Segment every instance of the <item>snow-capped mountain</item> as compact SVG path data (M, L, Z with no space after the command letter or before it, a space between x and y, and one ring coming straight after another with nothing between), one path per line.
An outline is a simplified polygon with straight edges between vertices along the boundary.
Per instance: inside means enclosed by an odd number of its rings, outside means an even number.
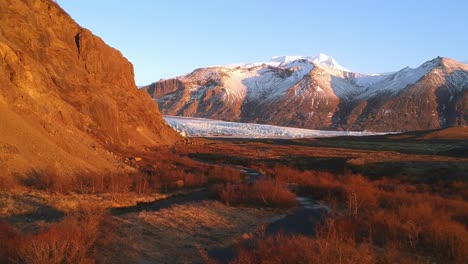
M339 65L333 57L320 54L315 57L291 56L273 57L269 62L218 66L198 69L189 74L171 79L159 81L143 88L159 103L160 109L164 114L208 118L232 121L250 122L318 129L372 130L377 131L402 131L435 128L467 124L468 120L467 106L468 102L468 65L446 58L439 57L427 62L416 68L406 68L392 73L384 74L364 74L352 72Z

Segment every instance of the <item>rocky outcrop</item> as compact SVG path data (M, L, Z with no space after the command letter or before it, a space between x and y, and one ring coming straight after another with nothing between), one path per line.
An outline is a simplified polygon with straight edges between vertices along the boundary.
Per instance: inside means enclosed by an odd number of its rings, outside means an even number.
M8 145L10 149L16 149L15 153L7 153L0 148L0 171L7 174L38 170L52 170L58 173L70 173L80 170L91 171L114 170L117 162L115 154L127 149L171 144L180 139L178 135L166 125L156 105L146 93L137 89L134 80L133 66L120 52L110 47L88 30L81 27L52 0L24 0L10 1L0 1L0 145Z

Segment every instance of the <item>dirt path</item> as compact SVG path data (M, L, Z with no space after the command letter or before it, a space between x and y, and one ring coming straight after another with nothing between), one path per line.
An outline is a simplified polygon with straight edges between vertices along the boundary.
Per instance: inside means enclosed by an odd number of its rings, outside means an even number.
M297 209L293 214L287 215L277 220L272 222L267 226L266 231L267 234L275 234L279 232L290 235L313 235L317 226L321 224L326 216L331 213L331 210L325 205L321 203L305 197L297 197L298 202L300 206Z
M159 202L155 205L145 208L149 210L130 210L117 212L111 217L109 227L112 233L111 244L103 245L99 250L98 263L203 263L200 251L209 251L218 247L228 247L242 240L243 235L255 232L259 226L278 214L276 211L256 208L238 207L229 207L217 201L209 200L190 200L202 196L201 192L181 198L171 198L170 204L166 201L162 207Z
M270 218L266 224L265 230L266 234L272 235L281 232L288 235L314 235L317 226L321 224L326 216L331 213L331 209L322 203L305 197L296 196L299 206L292 214L286 215L277 215ZM218 247L213 249L208 252L210 256L224 263L226 263L235 256L235 248L231 245L227 247ZM260 179L265 176L262 173L254 169L237 165L225 165L238 169L247 174L248 178L250 182Z
M125 215L125 214L141 212L143 211L148 212L160 211L160 210L169 208L173 206L187 204L201 201L205 201L212 200L209 196L209 192L205 190L197 190L188 194L180 195L176 195L167 199L162 200L148 203L140 203L134 206L119 208L115 208L111 209L111 214L115 216Z
M148 263L196 263L202 261L200 251L205 251L212 257L224 262L228 261L235 255L234 245L243 240L252 238L261 225L267 234L274 234L280 231L287 234L299 234L312 235L316 227L328 212L328 208L317 202L304 197L297 197L299 206L295 212L289 215L278 215L278 211L267 209L236 207L229 207L210 198L207 190L200 190L189 194L176 196L160 201L123 208L116 208L111 210L114 237L112 245L101 248L100 263L127 263L131 262ZM248 181L252 182L265 176L261 172L244 166L225 164L245 173Z

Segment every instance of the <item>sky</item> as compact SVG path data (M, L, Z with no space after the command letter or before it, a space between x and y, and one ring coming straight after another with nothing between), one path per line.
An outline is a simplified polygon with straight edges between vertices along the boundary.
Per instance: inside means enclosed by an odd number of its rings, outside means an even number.
M333 56L340 65L354 71L364 73L375 73L395 71L407 66L414 67L438 56L448 57L461 61L468 61L468 0L427 1L395 0L345 0L341 1L333 0L322 1L308 0L238 0L234 1L212 0L137 0L133 1L109 0L55 0L82 26L89 29L111 46L119 50L133 63L137 85L146 85L156 81L188 73L197 68L215 65L269 61L272 56L293 55L316 56L319 52Z

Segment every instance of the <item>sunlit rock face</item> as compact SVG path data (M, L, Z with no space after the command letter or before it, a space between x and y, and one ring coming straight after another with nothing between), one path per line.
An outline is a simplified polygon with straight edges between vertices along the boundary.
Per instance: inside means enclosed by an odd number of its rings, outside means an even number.
M120 52L110 47L88 30L81 27L53 1L46 0L26 1L8 1L0 1L0 136L0 170L6 174L36 170L52 170L58 173L66 173L78 170L92 171L116 169L115 155L108 153L133 148L175 143L180 137L166 125L156 105L146 93L137 89L134 80L133 66Z

